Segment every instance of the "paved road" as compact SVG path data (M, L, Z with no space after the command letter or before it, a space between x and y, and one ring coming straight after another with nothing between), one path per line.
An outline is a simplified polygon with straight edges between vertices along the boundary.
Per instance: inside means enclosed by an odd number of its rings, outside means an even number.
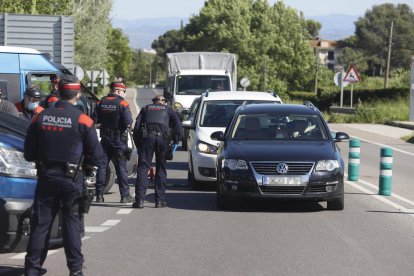
M86 220L86 238L82 247L86 258L85 275L315 275L414 275L414 210L400 209L379 199L371 189L361 190L359 186L366 185L346 182L346 206L344 212L325 211L326 203L308 203L242 202L233 211L218 211L215 206L215 191L192 191L186 187L186 153L180 151L169 165L169 183L175 186L169 188L167 198L169 208L155 210L153 194L151 189L143 210L131 209L126 205L119 204L117 186L105 197L106 203L93 206ZM67 275L63 250L59 249L47 258L45 265L48 275ZM23 262L21 254L2 254L0 258L0 272L9 269L9 275L20 275ZM141 107L154 96L155 90L139 89L138 102ZM375 156L376 148L368 144L363 147L364 156ZM374 174L379 170L367 165L362 172L363 177ZM404 162L413 162L414 157L409 155ZM347 126L331 126L339 131ZM344 156L346 153L346 144L342 144ZM387 201L394 201L393 197L387 197Z

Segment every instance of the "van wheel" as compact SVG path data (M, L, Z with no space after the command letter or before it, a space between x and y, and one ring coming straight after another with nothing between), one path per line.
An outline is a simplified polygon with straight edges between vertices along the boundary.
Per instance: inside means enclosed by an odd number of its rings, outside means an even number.
M115 177L116 173L114 165L112 161L110 161L106 172L106 176L104 194L110 193L109 192L113 185L115 180Z

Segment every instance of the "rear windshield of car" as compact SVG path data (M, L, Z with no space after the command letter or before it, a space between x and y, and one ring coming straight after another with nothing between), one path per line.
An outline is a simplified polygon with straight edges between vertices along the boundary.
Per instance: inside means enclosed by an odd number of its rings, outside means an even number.
M306 115L284 114L243 114L239 115L231 132L231 139L246 140L325 140L330 138L325 128L321 118L317 115Z
M203 105L200 117L200 127L226 127L233 115L235 110L245 102L248 104L271 103L276 103L272 101L246 100L248 101L240 100L219 100L215 101L205 101Z

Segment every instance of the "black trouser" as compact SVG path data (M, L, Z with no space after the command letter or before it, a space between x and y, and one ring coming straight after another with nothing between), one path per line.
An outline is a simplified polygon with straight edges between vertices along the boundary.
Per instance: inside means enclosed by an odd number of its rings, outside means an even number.
M101 142L102 147L104 151L101 164L98 169L97 175L96 192L98 194L103 194L105 188L106 176L107 171L109 163L112 160L114 164L117 177L120 194L122 199L126 197L130 194L128 183L128 177L127 162L125 158L125 153L127 145L118 139L114 139L106 137L102 137Z
M39 275L43 264L46 258L49 246L49 240L52 223L61 206L63 243L67 260L67 265L70 271L74 271L81 270L84 260L81 251L81 225L82 214L80 214L78 209L73 208L75 204L81 195L83 187L82 181L75 182L70 178L64 176L63 170L51 170L46 169L38 176L38 183L36 189L31 220L31 233L27 249L27 254L25 260L25 275ZM77 179L83 179L82 174Z
M152 134L148 134L147 138L143 140L140 146L139 150L139 154L137 175L137 179L135 187L136 195L136 201L145 200L146 192L149 181L148 176L148 172L151 166L153 155L155 151L156 165L156 173L154 182L155 186L155 198L156 202L165 202L165 194L167 177L166 166L166 161L165 156L167 149L167 144L162 136L157 136Z

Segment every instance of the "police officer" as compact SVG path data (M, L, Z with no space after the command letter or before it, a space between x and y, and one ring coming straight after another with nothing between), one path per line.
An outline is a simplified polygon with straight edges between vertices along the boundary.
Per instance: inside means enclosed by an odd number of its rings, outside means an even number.
M80 232L82 216L79 204L84 187L83 178L84 174L81 167L94 166L98 165L103 152L96 133L92 119L74 107L77 99L80 95L80 83L73 80L61 80L60 85L60 101L56 102L55 106L49 108L34 117L27 133L24 146L24 156L26 160L36 162L38 173L38 179L32 211L31 222L31 233L27 249L27 254L25 260L25 275L41 275L41 269L47 255L51 225L60 208L62 216L62 229L63 241L70 275L82 275L83 256L81 252L81 239ZM89 174L85 171L86 177Z
M110 160L114 162L121 198L121 203L129 203L134 201L129 192L128 179L128 173L126 163L128 129L132 123L132 117L128 103L124 99L126 92L126 86L121 82L114 82L110 84L111 93L101 99L96 109L96 122L100 125L101 143L105 153L100 167L98 171L96 187L96 202L104 202L103 194L105 187L106 173Z
M180 120L175 112L171 108L166 105L166 99L162 96L156 96L153 100L153 104L148 105L141 110L136 120L133 135L135 143L139 146L139 154L137 178L135 189L135 202L132 207L135 208L143 208L148 183L148 179L147 175L150 168L154 152L156 160L155 191L155 208L162 208L166 207L165 193L167 177L166 166L166 156L168 149L169 132L172 128L172 142L175 148L181 137L182 129Z
M35 85L30 85L25 91L24 97L22 101L15 104L17 109L20 113L20 117L25 120L30 121L31 121L33 117L37 114L38 114L44 110L44 108L40 106L40 101L42 100L43 94L39 87Z
M52 105L59 100L59 95L58 90L60 79L60 77L56 75L56 76L51 77L51 79L52 89L50 93L46 98L44 103L44 107L46 108Z

